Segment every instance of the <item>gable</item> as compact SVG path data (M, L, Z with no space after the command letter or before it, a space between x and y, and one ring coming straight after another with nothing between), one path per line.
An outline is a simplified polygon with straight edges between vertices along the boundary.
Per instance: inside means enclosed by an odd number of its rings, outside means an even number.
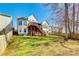
M48 27L49 25L45 20L42 24L43 26Z
M28 21L31 22L37 22L37 20L34 15L32 15L28 17Z

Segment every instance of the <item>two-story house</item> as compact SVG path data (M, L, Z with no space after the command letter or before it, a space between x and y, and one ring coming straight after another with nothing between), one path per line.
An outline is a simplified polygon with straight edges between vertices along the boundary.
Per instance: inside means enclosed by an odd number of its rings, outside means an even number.
M21 35L27 35L28 31L27 24L28 26L28 19L23 17L17 17L17 24L18 34Z
M27 18L23 17L19 17L17 18L17 22L18 34L21 35L29 35L33 36L37 35L41 36L39 35L45 35L45 33L42 29L42 25L39 23L38 22L35 16L33 15L32 15Z
M18 34L21 35L27 35L28 33L28 28L27 27L29 23L33 22L37 23L37 21L34 15L32 15L26 18L24 17L17 17L17 26Z

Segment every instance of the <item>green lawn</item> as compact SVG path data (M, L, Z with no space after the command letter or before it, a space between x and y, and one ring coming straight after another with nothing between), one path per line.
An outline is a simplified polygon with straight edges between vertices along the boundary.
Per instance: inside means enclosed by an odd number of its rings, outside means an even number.
M69 40L69 41L64 43L65 46L64 46L58 42L64 39L61 37L59 37L54 35L52 36L13 36L11 43L10 43L2 55L3 56L44 56L59 55L79 55L79 47L78 49L79 43L76 41Z

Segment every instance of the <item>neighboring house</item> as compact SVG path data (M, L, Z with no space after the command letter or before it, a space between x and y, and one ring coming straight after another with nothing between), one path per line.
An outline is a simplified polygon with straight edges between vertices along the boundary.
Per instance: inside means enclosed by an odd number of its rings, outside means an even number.
M8 41L11 37L12 35L12 17L8 15L4 14L0 14L0 35L2 35L6 34L7 36ZM9 36L9 34L10 34L10 35Z
M50 30L49 25L47 21L45 21L42 23L42 27L46 34L50 33L49 32L49 28Z
M47 21L44 21L42 24L43 29L47 35L49 33L54 33L61 32L62 34L63 31L64 30L56 25L50 26Z
M12 37L13 34L12 31L13 33L12 28L12 17L6 14L0 14L0 54L4 51L7 45L11 40L10 40Z
M62 28L58 27L57 25L52 25L54 26L50 26L50 32L53 33L57 33L61 32L62 34Z
M28 19L23 17L18 17L17 20L17 26L18 34L21 35L27 35L28 33L28 28L27 27L28 23Z
M63 27L61 27L60 30L61 33L65 33L65 28Z
M49 33L52 33L53 31L53 26L49 26Z
M53 32L59 32L59 27L53 27Z

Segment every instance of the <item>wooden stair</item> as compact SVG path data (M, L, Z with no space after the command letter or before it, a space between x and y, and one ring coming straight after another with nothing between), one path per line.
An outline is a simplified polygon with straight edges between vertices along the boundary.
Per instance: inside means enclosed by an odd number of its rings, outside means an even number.
M34 26L40 31L42 35L46 35L47 34L43 31L42 26L38 25L38 23L36 23L32 22L27 25L29 26L33 25Z

